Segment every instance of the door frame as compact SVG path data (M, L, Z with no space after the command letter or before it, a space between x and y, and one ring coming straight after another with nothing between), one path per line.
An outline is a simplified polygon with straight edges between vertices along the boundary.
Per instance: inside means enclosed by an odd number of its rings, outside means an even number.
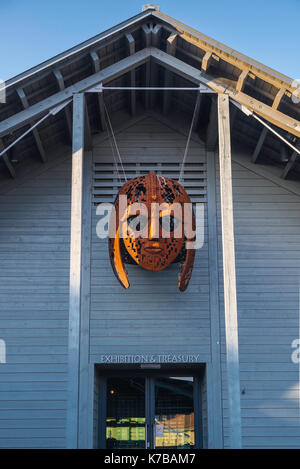
M155 404L155 379L160 377L181 376L190 376L194 378L193 383L194 419L195 443L195 449L199 449L203 448L203 430L202 407L202 397L201 382L204 376L204 366L195 368L186 366L186 369L181 368L142 369L129 369L125 367L102 368L99 376L98 383L98 448L106 449L106 421L107 399L107 377L134 377L136 376L145 378L145 413L146 449L154 449L154 426Z

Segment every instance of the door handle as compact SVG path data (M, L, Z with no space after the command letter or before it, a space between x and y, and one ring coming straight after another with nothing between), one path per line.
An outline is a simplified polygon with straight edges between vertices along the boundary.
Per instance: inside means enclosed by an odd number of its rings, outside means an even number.
M149 432L149 423L146 423L145 428L145 443L146 449L150 448L150 443L148 438Z

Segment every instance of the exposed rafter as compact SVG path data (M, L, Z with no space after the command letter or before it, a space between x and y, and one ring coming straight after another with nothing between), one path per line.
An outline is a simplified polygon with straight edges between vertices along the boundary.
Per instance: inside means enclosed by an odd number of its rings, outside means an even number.
M207 71L211 63L212 58L212 54L213 55L211 51L207 51L204 56L202 60L201 67L201 68L203 71Z
M85 116L84 120L85 124L85 132L84 139L85 149L89 151L92 149L92 136L90 124L88 109L87 103L85 97L85 105L84 103L85 111Z
M252 155L252 163L256 163L258 159L260 153L266 138L268 131L269 130L265 127L262 128L264 129L262 129L258 140L256 146Z
M99 109L100 120L100 124L103 131L105 130L105 116L104 101L103 94L99 93L97 96L98 105ZM90 54L93 64L94 72L97 73L101 71L100 61L99 57L96 51L91 51Z
M145 23L142 27L142 32L143 30L145 48L150 48L151 46L152 32L152 26L148 27ZM147 60L144 69L144 83L146 87L150 87L151 73L151 67L150 60ZM148 92L144 92L144 105L146 110L149 109L150 100L150 96Z
M36 145L40 155L42 161L45 163L47 160L46 154L37 128L34 128L32 132ZM17 93L19 97L24 108L24 109L28 109L29 105L28 100L23 89L21 88L17 88Z
M218 118L217 99L213 96L211 100L211 105L209 117L209 121L206 133L206 143L208 151L214 151L216 147L218 136Z
M130 34L126 34L125 36L126 38L129 55L133 55L135 52L135 42L134 37ZM131 90L130 97L130 107L132 116L134 116L136 112L136 95L135 90ZM133 68L130 73L130 86L135 88L136 84L135 71Z
M254 92L257 91L257 86L253 83L255 83L255 76L250 70L246 69L242 70L237 81L232 80L232 84L237 91L243 91L244 87L247 81L247 87L251 88ZM195 61L200 63L201 66L203 59L198 56L179 46L177 46L177 50L181 53ZM259 93L268 99L274 100L274 95L269 91L263 88L259 88ZM292 102L285 102L286 107L290 109L295 111L295 107ZM284 93L288 96L291 96L291 92L287 91ZM212 58L216 58L218 56L212 56ZM252 80L247 80L249 76Z
M243 91L244 87L245 87L246 81L248 77L249 71L248 69L244 69L239 76L236 86L236 89L239 93L239 91Z
M278 109L281 101L282 99L285 94L286 90L285 88L281 88L276 95L272 105L273 110L274 109Z
M236 91L238 92L243 91L249 74L249 70L245 68L240 74L236 84ZM230 126L231 132L232 132L235 120L238 113L238 109L234 106L231 106L230 113Z
M252 156L252 163L256 163L260 153L263 145L267 136L268 132L267 128L264 127L261 133L258 141ZM285 88L281 88L276 95L272 105L272 109L277 110L280 104L281 100L285 93Z
M181 39L199 48L205 52L212 52L221 59L237 68L241 70L250 69L254 75L269 83L277 88L281 88L284 85L291 93L296 90L296 86L292 85L293 80L286 76L244 55L221 43L170 17L159 11L153 11L153 15L157 20L166 22L170 26L176 29L180 35Z
M294 166L298 155L296 151L294 151L284 169L281 175L282 180L283 179L285 179L289 176L288 175L293 168ZM300 151L300 141L299 140L296 146L298 150L299 149Z
M152 29L152 46L155 47L159 48L160 39L161 39L162 28L162 24L156 24Z
M100 71L53 95L10 117L0 123L0 138L7 134L22 127L33 120L37 119L50 109L51 109L73 97L74 93L80 93L85 91L100 83L115 79L131 70L133 68L137 68L149 60L151 53L151 49L143 49L132 56L127 57L112 65Z
M298 120L294 119L264 103L242 92L237 92L234 86L220 78L215 78L204 72L199 70L172 56L156 49L151 49L151 55L154 60L178 74L183 76L191 81L195 83L202 83L209 87L218 93L224 93L229 95L234 100L262 117L273 124L300 138L300 123Z
M218 93L223 93L227 94L237 102L251 110L273 124L300 138L300 122L258 100L251 97L242 92L238 92L227 83L225 83L220 79L215 79L207 74L164 52L154 48L146 48L108 67L45 99L27 109L16 114L1 122L0 123L0 138L10 132L25 125L29 122L41 116L45 112L72 97L75 92L83 92L101 82L114 79L130 70L143 64L152 59L157 63L167 68L177 74L197 84L202 83L209 87Z
M64 110L66 120L67 124L68 133L71 141L72 139L72 119L70 110L67 106ZM60 90L62 91L65 89L65 85L63 76L60 70L57 69L53 72L58 84Z
M16 176L15 170L11 162L7 153L5 153L2 155L2 159L9 173L12 178L15 178ZM0 151L1 153L4 149L5 148L3 142L1 138L0 141Z
M177 38L177 34L172 34L167 38L166 49L166 53L175 56L176 50ZM170 91L166 91L163 95L163 112L165 115L168 114L170 107L171 99L171 95L172 95ZM172 79L172 75L170 71L166 69L165 72L164 83L164 88L171 87L173 83Z
M152 29L152 46L156 48L160 48L160 44L162 32L163 28L161 24L156 24ZM151 65L151 78L150 78L152 86L158 86L159 76L159 68L157 64L153 63ZM157 96L155 92L151 90L150 95L150 107L153 109L155 101L156 96Z

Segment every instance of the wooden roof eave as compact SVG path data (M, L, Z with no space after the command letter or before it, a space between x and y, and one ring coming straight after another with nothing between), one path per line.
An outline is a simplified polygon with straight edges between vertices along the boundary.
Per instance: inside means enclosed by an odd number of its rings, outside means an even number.
M215 79L202 70L199 70L173 56L155 48L149 47L137 52L69 87L1 122L0 123L0 138L42 115L46 111L64 102L71 97L74 93L83 92L95 85L117 77L138 66L148 61L152 58L155 62L197 84L204 84L216 92L227 94L235 101L251 110L276 126L300 138L300 122L288 116L268 105L261 102L242 92L237 90L228 83L219 78Z
M36 74L46 71L49 67L58 67L60 63L90 48L96 48L99 43L135 24L153 14L153 10L150 9L140 13L101 33L55 56L47 60L36 66L31 68L20 74L6 81L5 85L7 92L10 87L14 86Z
M251 72L256 76L280 89L284 86L291 94L297 92L297 88L293 84L294 80L291 78L251 58L217 41L182 23L158 11L153 11L153 16L162 21L166 22L177 30L181 37L183 39L206 52L211 52L227 62L243 71L247 70Z

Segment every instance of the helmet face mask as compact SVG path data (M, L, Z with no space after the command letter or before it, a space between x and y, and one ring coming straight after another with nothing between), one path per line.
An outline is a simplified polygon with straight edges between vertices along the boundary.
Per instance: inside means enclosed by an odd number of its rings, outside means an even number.
M118 194L115 203L116 228L115 236L109 238L109 249L111 263L116 276L124 288L128 288L129 284L127 274L124 268L124 263L130 263L137 264L146 270L159 271L164 269L173 262L185 261L179 280L179 289L182 291L186 289L191 275L195 253L194 249L186 249L186 240L184 228L184 219L186 212L184 208L184 204L191 204L189 197L180 184L174 180L157 176L154 171L150 171L148 175L135 178L125 183ZM195 222L192 214L193 231Z

